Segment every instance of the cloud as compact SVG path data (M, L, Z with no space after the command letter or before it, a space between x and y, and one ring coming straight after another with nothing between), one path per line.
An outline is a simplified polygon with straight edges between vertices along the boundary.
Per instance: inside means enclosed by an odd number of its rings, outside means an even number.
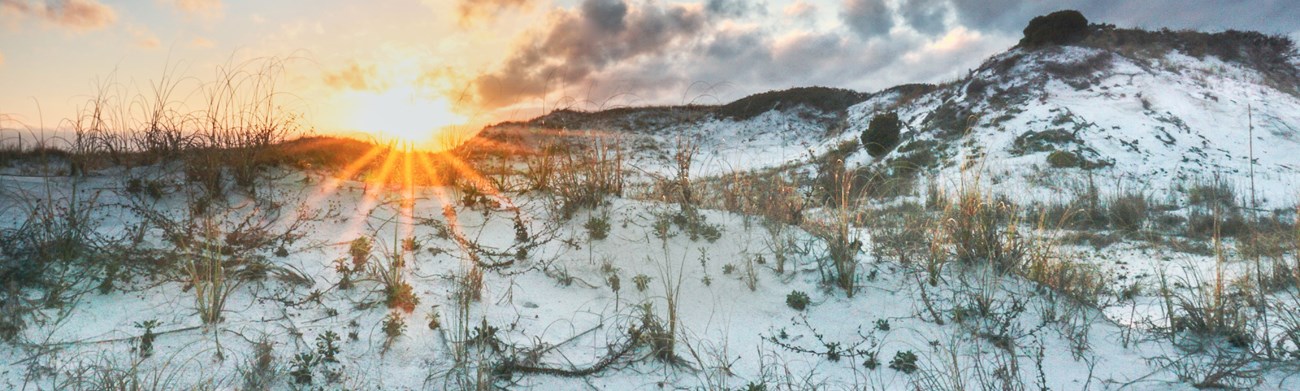
M172 4L177 9L185 13L206 18L217 18L221 17L224 10L224 5L221 0L159 0L159 1Z
M880 28L880 22L868 29L868 36L846 24L845 28L783 27L762 23L739 23L709 12L707 3L693 4L588 0L573 8L553 11L543 28L527 32L493 71L477 75L471 90L475 103L487 109L524 108L545 97L546 108L569 105L587 109L623 105L702 103L721 103L752 93L795 86L821 85L871 90L912 82L932 82L958 75L956 71L978 65L984 57L1014 44L1014 37L1006 34L986 34L963 28L943 29L931 24L922 29L940 32L928 35L917 29ZM882 5L883 12L863 15L893 17L893 11ZM795 10L780 15L812 13L811 9Z
M853 31L863 38L866 39L887 34L893 26L892 12L883 0L845 0L841 9L840 16L843 22Z
M816 12L816 6L804 0L798 0L783 8L782 14L787 17L796 19L810 17Z
M899 11L903 18L909 26L918 31L927 34L942 34L945 30L945 21L948 11L947 1L942 0L905 0L900 5Z
M3 66L5 62L5 58L3 54L4 53L0 53L0 66Z
M494 16L506 10L531 6L534 0L458 0L457 9L459 16L459 22L463 25L468 25L481 18ZM436 9L441 9L441 4L430 4Z
M34 2L22 0L0 0L0 9L22 16L38 18L48 23L76 31L86 31L100 29L114 23L117 18L116 12L110 7L95 0L58 0Z
M375 66L371 65L363 67L354 62L347 67L337 72L331 73L326 73L323 77L324 84L337 89L347 89L363 91L365 90L378 91L385 88L384 84L378 80L377 70Z
M215 42L203 37L196 37L191 41L189 46L195 48L210 48L215 46Z
M748 0L708 0L705 4L705 9L709 14L726 18L741 18L753 15L762 15L766 13L767 5L763 2Z
M680 48L680 44L693 38L705 28L706 15L702 7L678 4L664 6L647 2L632 6L620 0L586 0L576 9L562 9L551 12L547 25L538 32L526 34L527 39L514 47L511 53L494 72L479 75L474 81L476 97L480 104L492 107L504 106L529 97L536 97L552 89L553 84L568 85L593 81L593 77L614 65L630 62L646 56L661 56Z
M138 47L148 49L153 49L160 46L160 41L154 33L145 27L131 25L126 28L127 32L131 34L135 40L134 44Z

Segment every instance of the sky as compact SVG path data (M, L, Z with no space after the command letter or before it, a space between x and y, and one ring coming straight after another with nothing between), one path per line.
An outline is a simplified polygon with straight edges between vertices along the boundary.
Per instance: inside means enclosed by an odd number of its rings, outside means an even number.
M442 126L476 127L497 121L530 118L558 108L590 110L633 105L715 104L774 89L818 85L873 91L901 84L954 80L989 56L1014 46L1029 18L1061 9L1079 9L1091 22L1152 29L1251 30L1300 38L1300 2L1289 0L1144 0L1140 1L948 0L393 0L378 1L100 0L0 0L0 128L60 128L77 118L91 98L112 101L122 117L131 117L160 90L192 110L201 110L218 81L267 70L274 75L276 104L287 112L301 113L306 126L321 132L364 132L427 133Z

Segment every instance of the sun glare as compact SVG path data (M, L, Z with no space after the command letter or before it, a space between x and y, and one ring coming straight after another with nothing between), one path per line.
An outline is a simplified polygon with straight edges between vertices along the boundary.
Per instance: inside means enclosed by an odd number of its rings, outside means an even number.
M351 97L352 105L351 128L373 135L381 139L408 142L422 148L441 149L448 147L438 144L446 138L442 133L460 131L454 127L467 123L468 118L453 111L451 103L447 99L439 97L433 98L422 95L415 89L409 86L396 86L380 92L366 91L355 91Z

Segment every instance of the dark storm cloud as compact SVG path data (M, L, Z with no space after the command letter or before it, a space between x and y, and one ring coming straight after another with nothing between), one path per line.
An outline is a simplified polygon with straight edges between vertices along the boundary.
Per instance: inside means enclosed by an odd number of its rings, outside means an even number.
M945 21L948 11L948 6L946 1L942 0L905 0L900 5L899 12L908 25L919 32L932 35L936 34L940 34L946 31Z
M581 6L581 13L583 18L589 23L599 28L599 32L614 33L618 33L625 27L624 20L628 12L628 5L621 0L585 0Z
M708 0L705 4L705 8L708 14L728 18L739 18L757 14L761 15L766 13L767 5L763 2L747 0Z
M863 38L870 38L887 34L893 26L892 12L883 0L845 0L841 8L840 17L849 28Z
M600 0L586 0L577 10L561 10L552 13L549 22L541 33L515 47L513 52L496 71L478 76L475 81L479 103L494 107L510 104L524 98L534 97L560 86L592 81L593 76L612 65L634 60L644 56L662 55L691 39L705 27L706 16L701 8L682 5L661 6L649 3L642 3L632 6L622 1Z

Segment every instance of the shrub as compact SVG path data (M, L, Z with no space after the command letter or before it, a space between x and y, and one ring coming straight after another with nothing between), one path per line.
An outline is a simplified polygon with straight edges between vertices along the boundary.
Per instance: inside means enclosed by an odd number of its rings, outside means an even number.
M340 349L337 343L340 339L339 335L333 331L327 331L317 336L316 340L317 352L322 362L338 362L336 355L339 353Z
M1127 232L1135 232L1141 228L1147 217L1149 206L1145 195L1138 193L1120 195L1110 200L1107 217L1109 222L1114 229Z
M633 277L633 281L636 287L639 292L644 292L649 288L650 277L644 274L639 274Z
M293 379L295 384L304 385L308 385L312 384L312 373L313 369L317 363L316 357L310 353L298 353L291 364L291 370L289 374Z
M385 318L382 323L382 329L387 337L391 340L403 334L405 330L406 326L404 318L397 312L390 312Z
M787 295L786 303L790 308L801 311L805 309L810 302L810 298L806 293L799 291L793 291Z
M143 331L136 349L141 358L149 358L153 353L153 344L158 335L154 332L154 328L160 324L158 320L153 319L142 322L136 322L135 327Z
M1071 10L1064 10L1033 18L1023 31L1024 36L1020 42L1021 47L1032 48L1048 45L1062 45L1077 42L1088 36L1088 21L1079 11Z
M350 243L349 250L354 266L353 265L353 270L362 270L366 263L371 253L373 246L369 238L363 236L355 239Z
M385 303L389 309L399 309L408 313L412 312L419 302L419 298L415 295L412 286L404 281L395 281L394 283L385 287L385 295L386 293Z
M874 116L869 124L868 128L862 133L861 138L862 145L870 155L877 158L885 155L899 143L899 137L902 124L896 112L891 112Z
M901 351L896 353L896 354L890 363L889 368L894 369L909 374L913 373L918 369L917 362L918 358L914 352L909 350L907 351Z
M584 228L588 231L591 240L602 240L606 238L611 228L607 216L603 215L598 216L591 216L588 221L584 224Z

